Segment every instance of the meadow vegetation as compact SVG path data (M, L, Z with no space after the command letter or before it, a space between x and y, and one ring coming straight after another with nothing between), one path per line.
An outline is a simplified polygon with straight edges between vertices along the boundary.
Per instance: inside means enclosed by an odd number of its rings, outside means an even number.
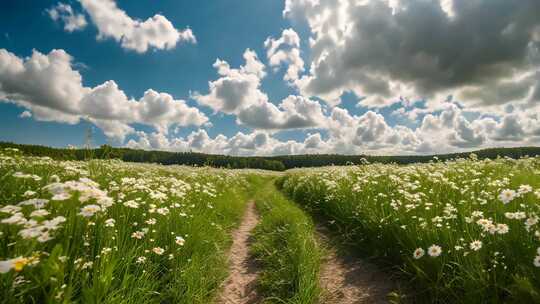
M358 165L364 164L366 160L373 163L394 163L399 164L424 163L433 160L434 155L396 155L392 156L325 154L289 155L269 156L240 156L209 154L194 152L175 152L156 150L143 150L103 145L98 148L89 149L85 148L55 148L37 145L18 144L0 141L0 148L15 148L29 156L47 156L57 160L119 159L128 162L157 163L167 165L175 165L204 166L233 169L247 168L280 171L296 168L307 167ZM474 151L479 159L503 157L519 158L527 156L540 156L540 147L514 147L512 148L491 148ZM471 152L463 152L440 155L436 155L439 159L446 160L467 157Z
M391 266L406 281L410 281L413 293L408 298L413 302L442 303L540 303L540 158L479 160L472 154L470 158L444 162L435 160L430 163L405 166L376 164L353 167L330 167L318 169L291 170L281 182L282 190L302 206L328 221L333 229L365 256L374 257L382 264Z
M92 161L88 162L54 161L48 158L25 157L12 150L4 150L0 157L0 293L4 303L51 303L55 302L112 303L209 303L227 273L226 253L230 242L229 231L238 223L244 208L248 184L245 175L232 171L124 163L119 161Z
M266 300L265 303L279 303L302 304L315 303L319 298L321 292L318 278L321 261L321 250L315 238L314 226L310 218L300 209L276 190L272 180L267 180L259 186L255 196L256 205L262 218L254 233L254 242L252 246L253 255L260 265L261 271L258 282L261 293Z
M307 304L321 302L320 271L326 254L320 247L312 218L325 224L360 257L370 258L408 286L403 293L389 296L394 302L459 303L540 303L540 158L500 158L479 160L475 155L450 161L433 159L430 163L407 165L385 164L367 164L345 167L329 167L289 170L284 174L265 171L214 169L207 167L168 166L108 160L72 161L24 155L16 149L6 148L0 150L0 294L3 303L208 303L216 301L229 271L227 261L231 244L231 231L239 225L249 200L255 200L259 221L252 233L251 256L258 264L257 290L265 303Z

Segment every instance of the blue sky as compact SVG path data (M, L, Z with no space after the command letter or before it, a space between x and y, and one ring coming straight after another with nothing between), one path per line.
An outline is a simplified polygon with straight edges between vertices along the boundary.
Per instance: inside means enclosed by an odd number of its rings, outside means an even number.
M5 0L0 7L0 100L0 140L56 146L83 145L86 128L94 129L94 145L108 143L118 146L179 151L186 150L244 155L263 154L329 153L416 154L456 151L491 146L536 145L539 137L539 71L540 19L536 1L480 1L474 6L455 0L428 1L420 0L385 1L373 0L358 5L355 1L266 0L250 1L128 1L98 0L29 2ZM474 19L486 13L494 17L507 16L487 27ZM227 72L218 74L218 66L213 66L219 57ZM47 62L52 68L41 65L37 71L31 67L38 62ZM498 66L512 72L499 72ZM464 26L471 30L463 35ZM460 49L455 45L470 45ZM156 94L144 94L151 89Z
M113 78L129 96L141 96L147 88L168 92L177 98L188 99L190 91L207 91L207 82L216 76L212 65L217 58L224 59L234 66L242 64L242 52L248 47L262 54L264 38L277 34L290 23L281 17L284 3L270 0L252 1L230 1L224 0L212 1L203 6L191 1L118 1L118 6L135 18L146 19L155 13L167 12L166 17L177 26L183 28L188 26L195 32L198 39L197 45L184 45L168 51L151 51L143 55L122 49L113 39L96 43L97 30L90 27L82 31L67 33L62 30L63 24L51 20L45 10L55 5L59 1L40 1L38 5L24 1L3 1L0 13L1 27L4 32L0 41L0 48L5 48L21 56L29 56L33 48L47 54L51 49L64 49L75 58L77 62L86 66L81 69L85 85L93 86ZM84 140L85 131L89 124L83 123L73 126L27 120L15 119L24 109L4 103L0 105L0 116L5 123L0 124L1 140L62 146L69 144L80 145ZM216 115L212 121L216 127L208 130L213 137L217 131L232 136L241 128L234 124L234 118ZM281 99L291 91L281 82L278 75L266 81L267 92L272 98ZM96 143L103 143L107 140L96 127ZM16 129L32 130L32 132L15 132ZM73 8L78 6L77 2L72 2ZM60 133L51 136L53 130ZM227 11L236 11L228 15Z

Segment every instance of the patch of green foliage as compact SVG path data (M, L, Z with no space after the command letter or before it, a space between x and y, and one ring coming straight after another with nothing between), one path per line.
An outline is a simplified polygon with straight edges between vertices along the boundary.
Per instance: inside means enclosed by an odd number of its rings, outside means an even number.
M332 224L332 229L360 252L394 268L395 272L411 284L413 303L540 303L540 158L477 160L474 156L470 159L405 166L375 164L356 167L330 167L322 169L301 169L290 172L281 184L284 192L295 201Z
M260 213L261 221L255 229L253 238L252 253L261 266L261 272L258 279L259 289L266 303L282 303L301 304L316 303L321 292L318 278L321 259L321 251L315 239L313 223L307 215L275 189L272 180L262 181L258 192L255 197L256 205Z
M251 168L278 171L295 168L308 167L358 165L367 163L406 164L431 162L436 155L411 155L381 156L359 155L321 154L297 155L265 156L237 156L208 154L192 152L153 151L113 147L106 145L92 149L73 149L57 148L35 145L26 145L4 142L0 142L0 148L16 148L28 155L37 156L46 156L59 160L115 159L120 159L127 162L134 162L157 163L167 165L209 166L213 167L237 169L242 168ZM479 159L505 157L517 159L528 155L532 157L540 155L540 147L518 147L514 148L492 148L473 151ZM447 160L466 157L472 152L457 153L437 155L439 160Z
M238 224L244 211L249 185L243 174L207 168L169 167L154 165L125 163L118 161L57 161L46 158L25 157L16 152L0 151L0 273L0 295L3 303L210 303L227 273L227 253L231 243L230 230Z

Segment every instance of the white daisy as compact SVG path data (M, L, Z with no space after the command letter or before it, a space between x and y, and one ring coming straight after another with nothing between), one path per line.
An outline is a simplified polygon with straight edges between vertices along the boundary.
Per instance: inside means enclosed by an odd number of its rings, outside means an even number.
M432 257L439 257L442 252L442 248L439 246L434 244L428 248L428 255Z
M100 206L91 204L92 205L87 205L82 208L79 214L85 217L90 217L101 210L101 208Z
M477 251L481 249L482 247L482 242L478 240L476 240L472 241L469 245L470 249L474 251Z
M417 248L413 253L413 258L418 259L419 259L425 255L425 253L424 249L420 248Z
M162 255L165 251L164 249L159 247L156 247L152 249L153 252L158 255Z
M516 196L516 192L513 190L508 189L504 189L499 195L499 200L500 200L505 204L507 204L511 202Z
M181 246L183 246L185 242L185 239L184 238L180 236L176 236L175 242L177 242L175 243Z
M535 257L533 261L534 266L536 267L540 267L540 255L539 255Z

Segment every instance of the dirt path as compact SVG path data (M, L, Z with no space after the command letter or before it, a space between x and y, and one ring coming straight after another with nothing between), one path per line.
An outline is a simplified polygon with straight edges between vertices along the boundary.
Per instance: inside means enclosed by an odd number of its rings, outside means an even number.
M248 202L243 219L238 229L232 233L233 241L229 256L230 274L223 286L222 293L218 299L217 303L222 304L241 304L256 303L260 300L256 292L257 267L252 259L250 259L249 252L250 233L257 224L259 220L255 207L254 202Z
M395 289L390 276L378 270L376 266L372 264L352 256L339 253L329 240L327 228L321 227L317 227L318 236L321 241L327 248L327 254L323 261L320 278L322 287L324 291L321 303L360 304L368 304L388 303L387 298L387 294Z

